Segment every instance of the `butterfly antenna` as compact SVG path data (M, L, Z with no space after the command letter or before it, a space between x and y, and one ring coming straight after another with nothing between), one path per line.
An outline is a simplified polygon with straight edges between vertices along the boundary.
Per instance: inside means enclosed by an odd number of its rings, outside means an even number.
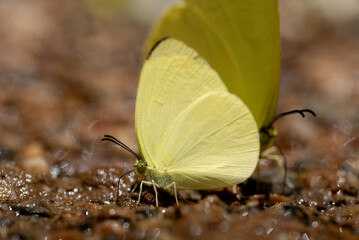
M119 177L117 187L116 202L117 203L119 199L120 195L120 189L119 191L120 187L120 182L121 178L130 173L134 171L134 170L135 169L131 170L127 172L126 172Z
M117 145L118 145L126 150L132 154L139 160L141 159L140 156L131 149L126 145L114 137L110 135L104 135L104 138L101 139L101 141L109 141L114 143ZM120 182L121 178L130 173L134 171L134 169L133 169L121 175L118 180L117 189L117 193L116 204L118 201L120 196L119 192L120 186Z
M141 159L140 156L127 146L123 143L114 137L109 135L104 135L104 138L101 139L101 141L109 141L114 143L118 145L126 150L132 154L139 160Z
M284 193L286 184L287 172L287 163L286 156L285 156L283 151L282 150L279 146L279 145L275 143L275 145L281 155L283 160L284 172L282 187L281 191L283 196Z
M274 122L283 117L287 115L294 114L294 113L298 113L304 118L305 118L305 114L303 113L309 113L313 115L315 118L316 116L315 112L310 109L303 109L301 110L295 110L286 112L279 114L274 117L273 118L269 124L268 125L270 129L274 123Z

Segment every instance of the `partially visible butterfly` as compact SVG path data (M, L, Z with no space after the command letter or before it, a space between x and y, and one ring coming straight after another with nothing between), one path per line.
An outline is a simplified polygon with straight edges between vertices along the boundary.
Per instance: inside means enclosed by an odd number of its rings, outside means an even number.
M280 117L293 113L299 113L304 117L305 112L315 115L310 109L296 110L288 112L275 116L277 100L279 91L280 73L280 33L278 0L183 0L166 11L151 31L146 44L147 52L160 39L166 36L177 38L196 50L218 73L230 92L242 99L249 109L256 120L260 136L262 158L269 158L273 156L271 147L275 144L277 133L272 124ZM278 146L279 151L282 152Z
M259 135L256 122L246 105L235 95L228 92L227 88L218 75L198 53L180 41L173 39L165 39L157 44L150 53L142 68L136 101L135 122L137 139L139 144L140 156L135 153L120 141L108 135L101 139L114 142L134 154L137 159L134 169L135 173L145 179L140 183L139 203L141 195L143 184L153 186L156 196L156 206L158 206L158 198L156 188L173 189L178 204L177 190L182 189L205 190L235 185L244 181L250 176L256 167L259 155Z
M197 51L220 76L230 92L240 97L250 110L257 122L258 130L270 123L275 114L279 89L280 73L280 42L278 0L184 0L174 5L164 13L151 31L146 44L146 52L149 52L153 45L164 37L172 37L180 40Z

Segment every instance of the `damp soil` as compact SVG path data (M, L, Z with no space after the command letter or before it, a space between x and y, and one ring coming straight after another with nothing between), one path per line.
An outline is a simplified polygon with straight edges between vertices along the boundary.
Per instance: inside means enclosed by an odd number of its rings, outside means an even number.
M151 24L137 21L135 16L127 14L124 9L117 9L118 14L101 15L90 9L85 1L55 1L38 0L30 2L8 1L0 3L0 34L0 175L0 239L282 239L359 239L359 103L358 64L359 36L350 23L339 30L330 24L318 25L309 37L298 40L282 37L283 64L278 113L294 109L311 108L318 114L316 118L309 116L303 119L298 115L289 116L275 123L279 133L278 143L287 158L288 176L283 192L283 169L280 163L264 159L260 160L258 168L250 179L237 186L209 191L180 191L180 203L176 205L173 193L159 190L159 207L156 209L153 188L145 187L138 204L138 187L131 192L140 179L131 174L121 179L118 199L116 190L119 176L132 168L135 160L131 155L110 143L100 141L104 134L111 134L138 152L134 128L134 112L136 91L141 64L142 46Z

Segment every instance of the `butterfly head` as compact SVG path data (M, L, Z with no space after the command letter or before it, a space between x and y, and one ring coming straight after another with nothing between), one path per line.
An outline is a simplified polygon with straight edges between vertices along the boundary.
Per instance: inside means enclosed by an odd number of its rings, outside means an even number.
M147 164L146 161L145 161L141 159L138 159L134 167L135 171L136 174L142 176L144 176L146 172L147 168Z
M277 136L277 130L272 127L262 127L260 131L260 138L261 148L261 152L270 147L273 146L276 140Z

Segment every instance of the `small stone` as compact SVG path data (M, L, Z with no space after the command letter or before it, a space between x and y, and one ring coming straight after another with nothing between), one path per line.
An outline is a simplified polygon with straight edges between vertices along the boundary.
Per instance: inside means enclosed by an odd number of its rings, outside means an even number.
M15 211L16 211L21 215L36 215L40 217L45 217L50 218L54 215L50 207L44 202L40 200L29 200L27 201L22 202L19 204L15 205L11 205L11 208Z
M36 173L45 174L49 173L49 167L47 161L41 156L34 156L36 157L26 158L21 160L20 163L21 167L27 172L31 173L36 174Z
M44 149L43 147L40 143L34 142L32 143L31 143L23 149L20 155L21 159L19 163L22 168L26 171L30 173L40 173L45 174L49 173L49 167L47 162L45 158L44 157Z
M22 150L21 154L21 158L30 158L34 157L41 156L44 154L44 150L42 145L40 143L34 142L32 143L31 143Z

